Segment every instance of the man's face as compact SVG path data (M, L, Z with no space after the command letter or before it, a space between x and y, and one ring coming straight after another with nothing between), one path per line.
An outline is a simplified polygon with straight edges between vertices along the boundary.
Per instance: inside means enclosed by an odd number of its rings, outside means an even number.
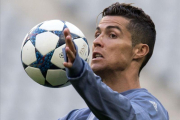
M104 74L108 74L108 72L121 71L125 70L129 65L132 60L133 54L133 49L132 45L131 36L130 32L127 30L126 26L128 25L129 21L129 20L119 16L107 16L103 17L98 26L96 29L95 36L95 40L93 41L92 52L93 53L92 56L91 67L94 72L98 75L102 76Z

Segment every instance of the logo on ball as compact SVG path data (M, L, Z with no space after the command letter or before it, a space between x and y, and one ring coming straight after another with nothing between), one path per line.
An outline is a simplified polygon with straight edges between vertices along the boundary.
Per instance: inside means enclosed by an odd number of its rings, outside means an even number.
M64 58L62 51L59 55L60 58Z

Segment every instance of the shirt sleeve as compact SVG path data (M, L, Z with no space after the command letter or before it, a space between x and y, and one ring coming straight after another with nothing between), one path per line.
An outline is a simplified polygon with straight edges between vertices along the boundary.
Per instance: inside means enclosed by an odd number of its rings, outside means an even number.
M73 110L69 113L63 117L58 119L59 120L86 120L88 118L90 111L88 108L84 108L82 109L77 109Z
M142 114L146 114L142 118L139 112L136 116L135 111L132 106L129 100L124 96L115 91L112 90L112 89L102 82L100 77L94 74L94 73L88 64L83 60L79 57L78 53L76 53L76 57L72 67L71 69L66 68L66 72L68 79L76 90L84 100L88 106L89 108L98 119L103 120L121 120L119 119L126 120L145 120L145 118L147 114L148 117L148 114L144 113ZM64 55L65 61L67 61L66 52L65 54L65 49L63 49L63 53ZM77 52L77 46L75 45ZM150 120L148 119L146 119L146 120Z
M75 112L78 110L75 110L77 109L73 110L63 117L58 119L59 120L72 120L76 117L75 114Z

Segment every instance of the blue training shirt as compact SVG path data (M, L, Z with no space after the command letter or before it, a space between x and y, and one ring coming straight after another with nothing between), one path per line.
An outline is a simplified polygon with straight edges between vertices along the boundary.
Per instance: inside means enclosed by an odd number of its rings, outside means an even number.
M100 77L94 74L94 73L88 64L83 60L79 57L78 53L76 53L76 57L74 62L72 68L68 69L66 68L67 77L73 86L86 103L88 107L88 108L79 109L71 111L71 112L62 118L57 119L60 120L169 120L169 118L168 113L159 101L151 94L145 89L144 88L136 89L129 90L121 93L114 91L104 83L102 81ZM63 52L65 61L67 61L65 50L63 48ZM77 46L75 45L77 52Z

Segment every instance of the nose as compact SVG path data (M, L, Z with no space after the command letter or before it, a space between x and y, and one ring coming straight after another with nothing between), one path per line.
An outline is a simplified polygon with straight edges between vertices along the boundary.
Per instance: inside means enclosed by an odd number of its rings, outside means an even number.
M103 35L102 37L101 35L97 37L93 42L93 46L96 47L103 47L104 46L103 43Z

